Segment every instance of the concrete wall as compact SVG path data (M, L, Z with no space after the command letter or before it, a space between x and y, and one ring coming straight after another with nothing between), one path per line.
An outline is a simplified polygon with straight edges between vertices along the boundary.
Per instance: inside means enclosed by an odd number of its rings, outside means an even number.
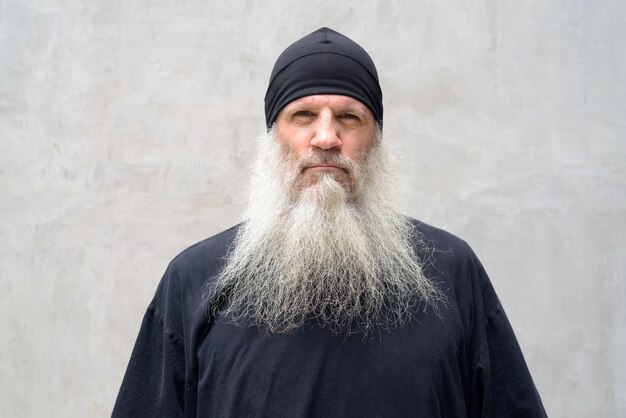
M366 1L322 2L161 0L135 1L6 0L0 3L0 345L0 415L4 417L104 417L110 413L144 310L168 261L185 247L238 221L245 203L244 191L255 138L264 128L262 99L273 61L287 44L324 24L345 33L366 47L378 65L385 96L385 132L399 156L398 164L407 185L407 213L464 237L481 257L512 321L549 414L553 417L626 417L625 267L626 207L625 139L626 3L618 1Z

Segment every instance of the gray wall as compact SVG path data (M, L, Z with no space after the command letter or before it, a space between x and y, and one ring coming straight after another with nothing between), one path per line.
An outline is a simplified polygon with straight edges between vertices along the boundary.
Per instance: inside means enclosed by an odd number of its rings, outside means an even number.
M168 261L183 248L238 221L245 203L245 186L256 137L263 129L263 95L274 58L288 43L324 24L347 34L365 46L378 65L385 96L385 130L406 183L407 213L466 238L482 259L510 317L551 417L626 417L626 359L624 256L626 209L625 140L626 3L618 1L347 1L341 2L219 1L64 1L10 0L0 2L0 313L2 321L0 367L0 415L4 417L101 417L109 415L144 311Z

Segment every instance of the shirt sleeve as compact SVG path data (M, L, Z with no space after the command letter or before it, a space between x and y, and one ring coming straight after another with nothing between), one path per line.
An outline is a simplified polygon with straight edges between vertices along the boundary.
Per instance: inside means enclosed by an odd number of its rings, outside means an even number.
M138 417L145 418L162 417L173 418L184 417L185 377L185 356L183 343L170 324L175 322L170 317L181 311L175 305L180 302L172 285L174 279L168 269L158 288L157 292L144 317L112 414L112 418L123 418Z
M474 331L482 335L482 341L473 369L472 385L474 397L473 402L474 410L472 416L486 418L542 418L547 416L515 335L507 317L488 277L479 261L475 258L474 265L480 287L480 295L482 300L476 312L482 317L477 323L478 329Z

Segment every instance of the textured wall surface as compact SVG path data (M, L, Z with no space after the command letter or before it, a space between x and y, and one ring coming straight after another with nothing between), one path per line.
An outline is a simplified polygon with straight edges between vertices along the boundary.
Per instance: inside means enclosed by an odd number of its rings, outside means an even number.
M244 204L248 167L255 153L254 139L263 129L263 95L273 62L285 45L321 26L330 26L352 37L370 52L378 66L385 97L385 130L406 184L407 213L465 238L480 256L509 315L551 417L626 417L626 299L624 250L626 237L626 117L626 2L616 1L364 1L324 2L164 0L136 1L0 0L0 340L0 415L4 417L103 417L109 415L144 311L169 260L185 247L239 221Z

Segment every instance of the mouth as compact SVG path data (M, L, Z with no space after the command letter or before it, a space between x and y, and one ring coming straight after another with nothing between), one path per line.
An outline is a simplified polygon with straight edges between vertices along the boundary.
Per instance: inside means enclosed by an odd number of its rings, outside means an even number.
M342 171L346 173L348 172L345 168L337 166L338 165L328 164L313 164L315 165L311 165L304 167L303 171L305 171L310 170L314 172L333 171Z

